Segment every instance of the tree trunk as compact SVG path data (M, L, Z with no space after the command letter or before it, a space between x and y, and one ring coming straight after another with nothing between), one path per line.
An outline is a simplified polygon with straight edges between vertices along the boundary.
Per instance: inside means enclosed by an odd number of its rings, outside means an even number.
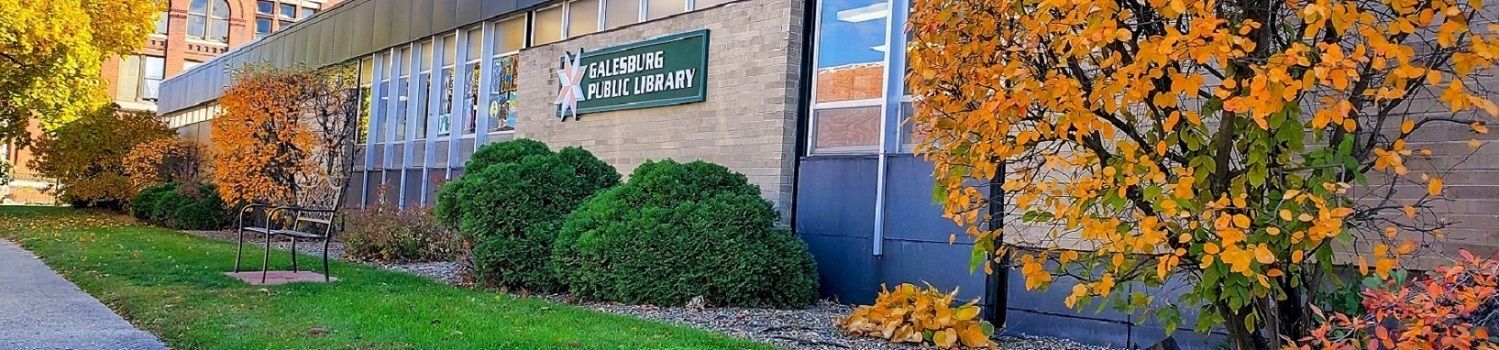
M1236 309L1230 308L1226 303L1219 301L1216 306L1225 321L1224 326L1228 334L1228 343L1231 348L1241 350L1271 350L1259 333L1258 329L1250 329L1245 321L1254 308L1250 305Z

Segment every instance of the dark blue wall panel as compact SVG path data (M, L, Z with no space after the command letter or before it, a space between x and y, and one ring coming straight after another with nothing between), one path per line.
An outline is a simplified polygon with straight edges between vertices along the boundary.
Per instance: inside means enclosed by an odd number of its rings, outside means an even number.
M796 189L796 231L801 234L809 234L866 238L871 237L874 227L875 170L877 161L872 157L808 157L803 160L800 166ZM863 251L867 254L872 248L866 245Z

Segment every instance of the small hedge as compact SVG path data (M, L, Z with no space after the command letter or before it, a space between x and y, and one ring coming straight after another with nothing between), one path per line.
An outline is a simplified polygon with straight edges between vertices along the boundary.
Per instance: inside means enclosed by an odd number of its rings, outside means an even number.
M547 266L554 237L563 217L600 189L617 184L619 176L611 167L582 149L566 149L560 154L549 151L544 144L531 140L519 139L485 146L480 149L468 163L465 175L445 185L439 193L437 214L444 224L457 229L461 237L473 246L474 269L479 281L491 285L521 288L538 291L558 290L555 274Z
M143 221L175 229L194 230L210 230L223 228L231 222L224 203L213 185L201 183L180 183L170 182L149 187L138 193L131 201L131 212L134 217Z
M568 216L554 244L553 267L574 296L633 303L681 305L699 294L714 304L765 307L803 307L817 299L817 270L804 244L788 231L774 228L778 214L745 177L718 165L703 162L681 163L667 160L642 164L625 184L600 193Z
M382 263L401 263L448 260L454 257L459 250L460 246L456 233L441 224L429 208L410 208L402 209L386 207L367 210L353 211L349 216L348 229L339 236L347 247L345 255L355 260Z

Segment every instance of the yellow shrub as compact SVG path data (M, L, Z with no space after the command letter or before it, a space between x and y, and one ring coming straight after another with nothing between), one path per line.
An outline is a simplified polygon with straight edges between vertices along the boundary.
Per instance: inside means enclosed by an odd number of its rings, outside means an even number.
M837 326L842 329L853 334L886 339L898 343L930 343L939 348L948 349L963 347L970 348L995 348L998 346L990 338L994 331L993 324L977 319L981 311L975 300L956 307L952 306L958 292L945 293L928 284L924 290L906 282L889 291L882 284L881 291L873 305L858 307Z

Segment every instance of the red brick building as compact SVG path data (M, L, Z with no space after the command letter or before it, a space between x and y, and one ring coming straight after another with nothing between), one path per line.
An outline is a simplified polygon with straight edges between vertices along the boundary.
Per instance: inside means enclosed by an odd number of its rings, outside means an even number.
M107 93L122 110L155 112L157 93L160 82L211 58L316 14L341 0L168 0L169 8L158 19L155 33L150 36L143 48L134 54L107 58L101 68ZM46 191L54 182L41 177L28 163L34 158L29 149L17 149L13 142L0 143L0 160L13 165L11 173L16 181L0 187L0 203L51 203L55 200ZM34 138L42 132L33 121L31 131Z

